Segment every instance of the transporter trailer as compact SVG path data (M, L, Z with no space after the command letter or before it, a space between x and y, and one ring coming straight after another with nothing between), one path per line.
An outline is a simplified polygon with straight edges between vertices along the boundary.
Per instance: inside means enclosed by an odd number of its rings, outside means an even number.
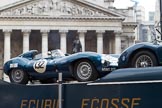
M80 82L62 83L61 77L61 73L59 73L59 82L54 84L31 84L25 85L8 83L1 80L0 83L0 108L158 108L162 107L162 67L152 67L148 68L139 68L119 69L114 71L102 78L95 80L97 81L85 82Z

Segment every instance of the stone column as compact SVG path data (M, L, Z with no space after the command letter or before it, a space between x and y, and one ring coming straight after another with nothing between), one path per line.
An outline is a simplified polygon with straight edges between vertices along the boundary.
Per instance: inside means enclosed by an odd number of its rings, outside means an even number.
M79 30L78 32L80 41L82 46L82 52L85 52L85 33L88 31L83 30Z
M112 54L112 45L113 47L112 43L113 43L110 39L109 41L109 53Z
M29 52L29 38L31 31L32 30L22 30L23 34L23 53L27 52L28 50Z
M116 31L114 32L115 34L115 52L116 54L120 54L121 52L121 36L122 32L120 31Z
M4 63L10 59L11 55L11 34L12 30L5 29L7 30L3 30L4 34ZM1 78L5 81L10 82L9 77L5 74L2 72L2 77L4 78Z
M12 30L10 30L6 29L8 30L3 30L4 34L4 63L10 59L11 55L11 34Z
M47 55L48 51L48 36L49 30L41 30L42 36L42 55L43 57Z
M102 55L103 51L103 33L106 31L96 31L97 33L97 53L101 53Z
M61 48L60 48L65 54L67 51L67 43L66 38L68 31L69 30L61 30L59 31L60 35L60 40L61 38L60 43Z

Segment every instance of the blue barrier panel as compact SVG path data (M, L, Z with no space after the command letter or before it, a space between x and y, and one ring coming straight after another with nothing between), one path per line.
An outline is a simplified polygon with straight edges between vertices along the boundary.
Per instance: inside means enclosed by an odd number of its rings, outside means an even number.
M58 90L57 89L57 85L48 85L42 86L36 85L32 86L20 85L11 84L3 83L1 80L0 85L0 100L1 100L0 104L0 108L56 108L57 104L57 94Z
M62 103L63 108L160 108L162 105L162 79L161 81L162 75L162 67L154 67L156 68L138 69L131 69L117 70L104 77L99 80L92 82L62 84ZM58 84L42 85L19 85L7 83L3 81L0 81L0 108L59 108L58 103Z
M159 108L162 104L161 99L162 101L162 82L160 83L154 83L134 84L118 84L90 85L66 85L66 89L64 97L65 101L64 104L64 108Z
M102 83L98 84L88 83L66 84L63 84L63 98L62 100L63 104L63 108L158 108L162 106L162 82L157 82L155 83L144 83L116 84ZM27 86L23 85L5 84L1 82L0 85L0 108L58 108L58 86L56 85L39 85Z

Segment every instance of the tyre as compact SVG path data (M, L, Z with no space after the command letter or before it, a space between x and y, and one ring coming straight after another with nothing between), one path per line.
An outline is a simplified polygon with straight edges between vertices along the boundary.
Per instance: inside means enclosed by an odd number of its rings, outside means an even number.
M139 68L142 67L150 67L157 66L158 65L157 60L154 54L148 51L141 51L137 53L136 53L134 57L132 58L131 63L131 67Z
M97 79L98 75L98 74L93 64L88 60L81 60L77 62L74 67L74 75L77 80L81 82L89 81L93 81L93 80Z
M9 76L10 80L12 83L21 84L27 84L29 79L28 80L28 76L26 72L21 69L14 69L10 72Z

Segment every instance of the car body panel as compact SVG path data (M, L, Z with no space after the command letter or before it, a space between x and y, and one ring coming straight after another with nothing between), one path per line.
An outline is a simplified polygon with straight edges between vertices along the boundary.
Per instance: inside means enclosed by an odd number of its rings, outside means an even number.
M105 76L95 81L94 82L94 83L99 82L119 82L134 81L148 81L161 80L162 78L162 71L161 73L162 67L160 66L156 67L152 67L144 68L130 68L120 69L116 70Z
M119 68L123 68L123 67L125 68L129 66L130 60L136 52L143 50L146 50L151 52L156 56L158 63L158 65L162 65L162 46L158 44L149 43L147 42L142 42L144 43L139 43L132 46L123 51L119 58L118 64Z
M53 78L57 78L58 76L58 72L62 72L63 73L63 77L66 78L74 77L73 74L75 64L77 61L85 59L91 61L94 66L101 77L102 76L107 74L112 70L108 68L116 69L117 67L117 65L106 65L106 66L101 63L103 55L105 58L106 56L106 60L110 60L109 59L106 55L99 54L94 52L81 52L73 54L67 56L63 55L55 56L52 56L53 53L53 55L57 52L60 53L60 50L53 50L53 52L51 51L52 53L46 57L40 57L43 56L39 54L38 55L36 50L32 50L28 52L20 55L16 57L11 59L4 64L4 70L5 74L9 75L10 71L15 68L22 69L26 72L27 72L29 76L33 79L40 79ZM108 62L110 61L106 61L104 62ZM104 69L106 70L103 70Z

